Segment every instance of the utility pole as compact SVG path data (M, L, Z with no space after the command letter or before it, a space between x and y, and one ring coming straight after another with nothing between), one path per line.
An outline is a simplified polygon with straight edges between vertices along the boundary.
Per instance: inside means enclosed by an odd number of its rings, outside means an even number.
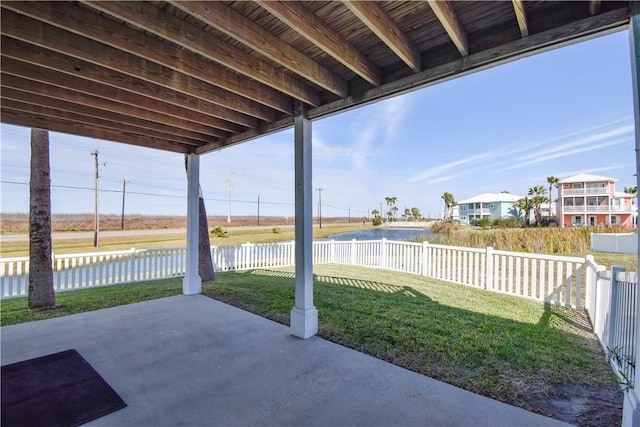
M351 209L349 205L348 223L350 223L351 217Z
M260 225L260 195L258 195L257 198L258 207L257 212L257 225Z
M230 169L228 172L228 176L226 181L228 184L228 212L227 223L231 223L231 212L230 214L231 206L231 191L232 183L231 178L233 173Z
M122 201L121 223L121 229L124 230L124 222L125 204L126 184L128 181L125 179L123 179Z
M95 159L95 171L94 194L94 247L98 247L99 241L99 213L98 215L99 199L99 161L98 157L99 155L99 151L97 147L91 154Z
M322 224L321 207L322 207L321 200L321 193L324 189L322 188L318 188L317 190L319 194L318 205L318 212L319 226L320 230L322 228Z

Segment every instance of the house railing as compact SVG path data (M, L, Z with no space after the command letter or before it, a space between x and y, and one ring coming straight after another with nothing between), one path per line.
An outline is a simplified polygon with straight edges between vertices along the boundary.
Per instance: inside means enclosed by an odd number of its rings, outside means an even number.
M591 205L569 206L564 205L564 213L586 213L593 212L606 213L610 212L612 213L633 212L632 208L623 206L611 205Z
M610 190L606 187L598 187L594 188L590 188L568 189L562 189L562 196L575 195L583 195L590 194L588 195L597 194L610 194Z

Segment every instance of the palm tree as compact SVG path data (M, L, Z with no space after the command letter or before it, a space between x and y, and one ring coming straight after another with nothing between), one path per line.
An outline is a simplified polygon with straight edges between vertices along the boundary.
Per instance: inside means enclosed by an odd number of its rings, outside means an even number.
M406 222L407 221L412 219L412 214L410 209L409 208L405 208L404 211L403 218Z
M549 185L549 217L553 216L552 215L551 208L553 202L552 191L554 184L556 187L559 181L558 177L553 176L549 176L548 178L547 176L547 182Z
M532 200L525 196L525 197L519 199L515 202L513 204L514 207L519 209L524 212L524 224L527 228L530 224L530 212L533 208Z
M541 222L541 205L549 199L545 195L547 190L541 185L537 185L529 189L528 195L533 197L530 199L533 206L535 219L535 225L539 226Z
M441 197L444 201L445 208L444 213L444 218L442 219L448 219L451 215L451 209L455 204L456 203L453 194L449 193L450 192L445 192Z
M624 189L624 193L630 194L632 195L636 195L637 197L637 186L633 187L625 187Z
M397 207L395 210L392 208L396 207L394 206L397 201L397 197L390 196L384 197L387 204L387 217L390 222L392 218L395 218L395 214L394 216L395 211L397 211Z
M421 216L419 209L417 207L413 207L412 209L411 207L411 213L415 221L416 221L420 220Z
M28 305L29 309L41 309L54 308L56 304L53 282L53 273L51 257L51 209L50 186L49 140L48 131L39 129L31 129L30 195L29 246L29 274Z

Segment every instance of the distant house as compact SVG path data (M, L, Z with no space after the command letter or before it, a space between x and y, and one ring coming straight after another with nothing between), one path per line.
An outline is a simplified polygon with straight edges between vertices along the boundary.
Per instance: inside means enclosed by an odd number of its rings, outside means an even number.
M627 227L632 227L637 224L637 199L632 195L615 191L615 185L616 179L608 177L586 174L580 174L558 181L557 218L558 224L563 227L586 225L592 226L615 225L621 225Z
M494 219L520 215L520 211L513 207L514 202L522 197L507 193L499 193L495 194L489 193L484 193L474 197L464 200L458 202L459 220L461 224L470 224L480 219L485 218Z

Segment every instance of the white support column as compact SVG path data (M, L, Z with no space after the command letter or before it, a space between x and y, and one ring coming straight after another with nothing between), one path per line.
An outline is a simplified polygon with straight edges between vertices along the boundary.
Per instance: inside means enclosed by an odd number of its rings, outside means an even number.
M183 294L188 295L200 294L201 290L201 280L198 269L199 233L199 155L190 153L187 157L187 239L186 266L186 274L183 280Z
M630 39L632 74L632 80L635 126L635 141L637 185L640 185L640 6L634 2L630 2L631 12L630 26L629 27ZM640 427L640 368L635 370L635 376L634 380L635 388L625 393L622 424L624 426L629 426ZM640 355L640 316L638 316L636 327L636 366L640 367L638 363ZM640 233L639 236L638 254L640 260ZM640 291L637 294L637 303L640 303ZM640 272L640 264L638 269Z
M291 312L290 323L290 330L292 335L305 339L312 337L318 332L318 313L313 304L313 258L312 254L313 246L312 211L312 164L311 121L305 117L305 112L301 111L294 117L295 195L295 305Z

